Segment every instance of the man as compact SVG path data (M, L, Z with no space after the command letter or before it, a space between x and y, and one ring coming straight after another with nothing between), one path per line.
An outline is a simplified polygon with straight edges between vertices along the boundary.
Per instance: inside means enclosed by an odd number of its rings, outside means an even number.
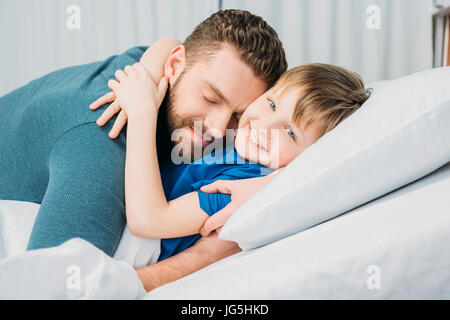
M113 255L117 247L125 222L124 192L125 134L120 134L116 140L109 140L106 133L112 126L97 127L95 120L98 114L88 110L86 106L105 91L105 79L112 78L112 71L137 62L142 54L142 48L133 48L125 53L102 62L63 69L36 80L0 98L0 136L4 138L0 142L0 199L29 201L41 203L27 250L55 246L75 237L80 237L92 243L109 255ZM170 140L171 132L178 128L191 129L194 120L202 121L203 127L214 131L214 138L221 138L227 128L235 128L239 114L255 99L269 88L287 68L284 51L275 31L260 18L245 11L227 10L216 13L199 25L183 44L172 50L164 66L170 85L168 98L161 108L158 120L158 155L161 162L169 159L171 147ZM217 233L209 237L200 239L192 248L156 264L137 271L147 290L177 279L240 250L236 244L217 239ZM194 142L204 147L209 142L196 138L193 130L191 136L179 142L193 147Z

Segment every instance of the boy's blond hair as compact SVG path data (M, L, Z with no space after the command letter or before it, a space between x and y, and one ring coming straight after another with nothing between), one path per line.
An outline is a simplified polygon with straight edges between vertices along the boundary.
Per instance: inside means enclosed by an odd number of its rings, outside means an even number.
M370 92L364 88L364 83L359 75L341 67L327 64L315 63L298 66L291 69L284 73L277 82L273 89L283 94L291 89L300 89L293 116L293 121L299 124L302 119L307 121L305 127L315 121L321 121L321 129L320 136L335 128L339 123L353 113L369 98Z

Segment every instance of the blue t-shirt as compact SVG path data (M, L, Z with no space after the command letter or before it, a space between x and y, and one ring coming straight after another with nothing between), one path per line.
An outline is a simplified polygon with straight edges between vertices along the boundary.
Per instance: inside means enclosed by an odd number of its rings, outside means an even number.
M269 174L272 170L259 164L252 163L239 157L232 144L217 152L213 152L198 160L192 163L176 165L171 162L166 162L161 164L161 177L166 198L169 201L191 192L197 191L201 208L210 216L224 208L231 200L231 196L227 194L223 194L219 193L213 194L204 193L199 190L202 186L207 185L217 180L233 180L250 178L263 176ZM195 243L201 237L200 234L174 238L161 239L161 252L158 261L163 260L171 256L183 251Z

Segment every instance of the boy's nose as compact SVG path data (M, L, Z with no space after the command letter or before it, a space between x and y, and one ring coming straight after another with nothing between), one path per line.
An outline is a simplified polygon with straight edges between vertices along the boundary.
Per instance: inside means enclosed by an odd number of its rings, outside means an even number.
M266 123L260 123L255 121L255 122L250 122L251 130L255 132L250 134L255 134L259 145L261 145L264 149L268 150L269 146L270 146L271 132L271 128L268 126L266 126Z

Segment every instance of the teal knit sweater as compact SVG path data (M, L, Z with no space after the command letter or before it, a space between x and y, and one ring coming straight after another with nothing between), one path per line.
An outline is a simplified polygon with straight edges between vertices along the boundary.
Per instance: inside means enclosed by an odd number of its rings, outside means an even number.
M114 121L110 121L105 127L99 127L95 122L107 105L94 112L89 109L89 104L109 91L107 80L115 78L114 72L138 61L148 47L134 47L120 55L113 56L103 61L61 69L30 82L0 98L0 199L28 201L41 204L28 245L28 250L56 246L74 237L83 238L112 256L117 248L126 220L124 198L124 189L125 147L126 137L123 131L115 141L109 138L108 133Z

